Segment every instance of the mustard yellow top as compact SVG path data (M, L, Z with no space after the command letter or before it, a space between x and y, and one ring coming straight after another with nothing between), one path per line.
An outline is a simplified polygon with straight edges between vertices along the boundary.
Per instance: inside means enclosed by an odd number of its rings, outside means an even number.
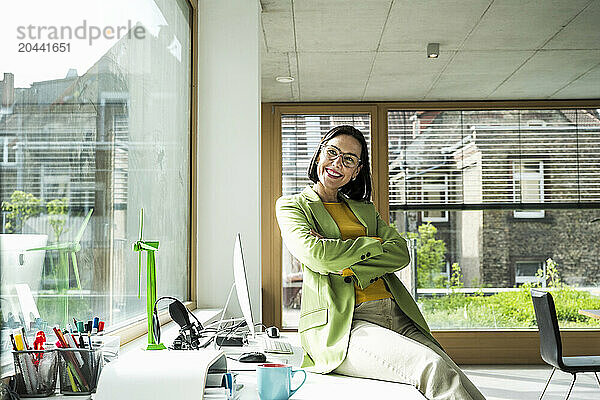
M344 203L334 202L336 203L324 202L323 204L336 223L340 231L343 240L352 239L366 235L366 230L349 208ZM367 301L377 300L392 297L391 293L387 291L383 279L378 279L363 290L355 283L355 303L358 304ZM342 269L342 276L349 276L353 275L353 271L349 268Z

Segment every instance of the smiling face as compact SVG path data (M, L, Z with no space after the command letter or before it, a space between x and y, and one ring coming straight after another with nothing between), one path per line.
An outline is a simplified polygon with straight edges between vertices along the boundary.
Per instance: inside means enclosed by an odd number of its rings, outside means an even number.
M319 180L318 184L325 192L337 195L338 189L345 185L358 175L361 167L360 164L354 167L348 167L343 164L342 159L344 156L341 155L334 159L328 157L323 146L319 154L317 169L317 175ZM352 154L359 158L361 154L361 145L359 141L353 137L348 135L342 134L330 139L325 145L335 146L340 151L345 154Z

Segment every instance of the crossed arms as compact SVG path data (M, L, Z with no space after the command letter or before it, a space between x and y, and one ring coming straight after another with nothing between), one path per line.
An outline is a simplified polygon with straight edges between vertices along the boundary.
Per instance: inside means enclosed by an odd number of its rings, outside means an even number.
M376 232L378 238L365 236L347 240L324 238L311 223L302 207L292 198L279 198L276 207L276 213L283 240L290 253L309 269L320 274L339 274L344 268L350 268L358 281L358 285L363 289L370 284L371 280L384 274L394 272L406 266L410 262L406 242L395 229L385 223L371 204L372 212L376 213L377 228Z

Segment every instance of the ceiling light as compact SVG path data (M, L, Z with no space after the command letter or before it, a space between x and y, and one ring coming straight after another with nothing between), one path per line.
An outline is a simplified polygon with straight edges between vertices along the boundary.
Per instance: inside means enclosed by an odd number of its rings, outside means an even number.
M427 48L427 57L430 58L438 58L439 54L439 43L428 43Z
M290 76L278 76L280 77L276 77L276 81L280 83L290 83L294 81L295 79L294 77Z

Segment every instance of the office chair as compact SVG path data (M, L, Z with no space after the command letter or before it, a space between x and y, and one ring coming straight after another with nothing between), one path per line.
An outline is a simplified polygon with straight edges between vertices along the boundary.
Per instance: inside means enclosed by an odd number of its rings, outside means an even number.
M554 302L550 293L537 290L531 290L531 294L540 337L540 351L542 359L554 368L549 378L539 399L542 399L556 369L569 373L573 375L573 379L565 400L569 398L571 392L576 380L577 373L584 372L593 372L600 386L600 380L597 374L600 370L600 356L582 356L562 357L562 346L560 334Z

